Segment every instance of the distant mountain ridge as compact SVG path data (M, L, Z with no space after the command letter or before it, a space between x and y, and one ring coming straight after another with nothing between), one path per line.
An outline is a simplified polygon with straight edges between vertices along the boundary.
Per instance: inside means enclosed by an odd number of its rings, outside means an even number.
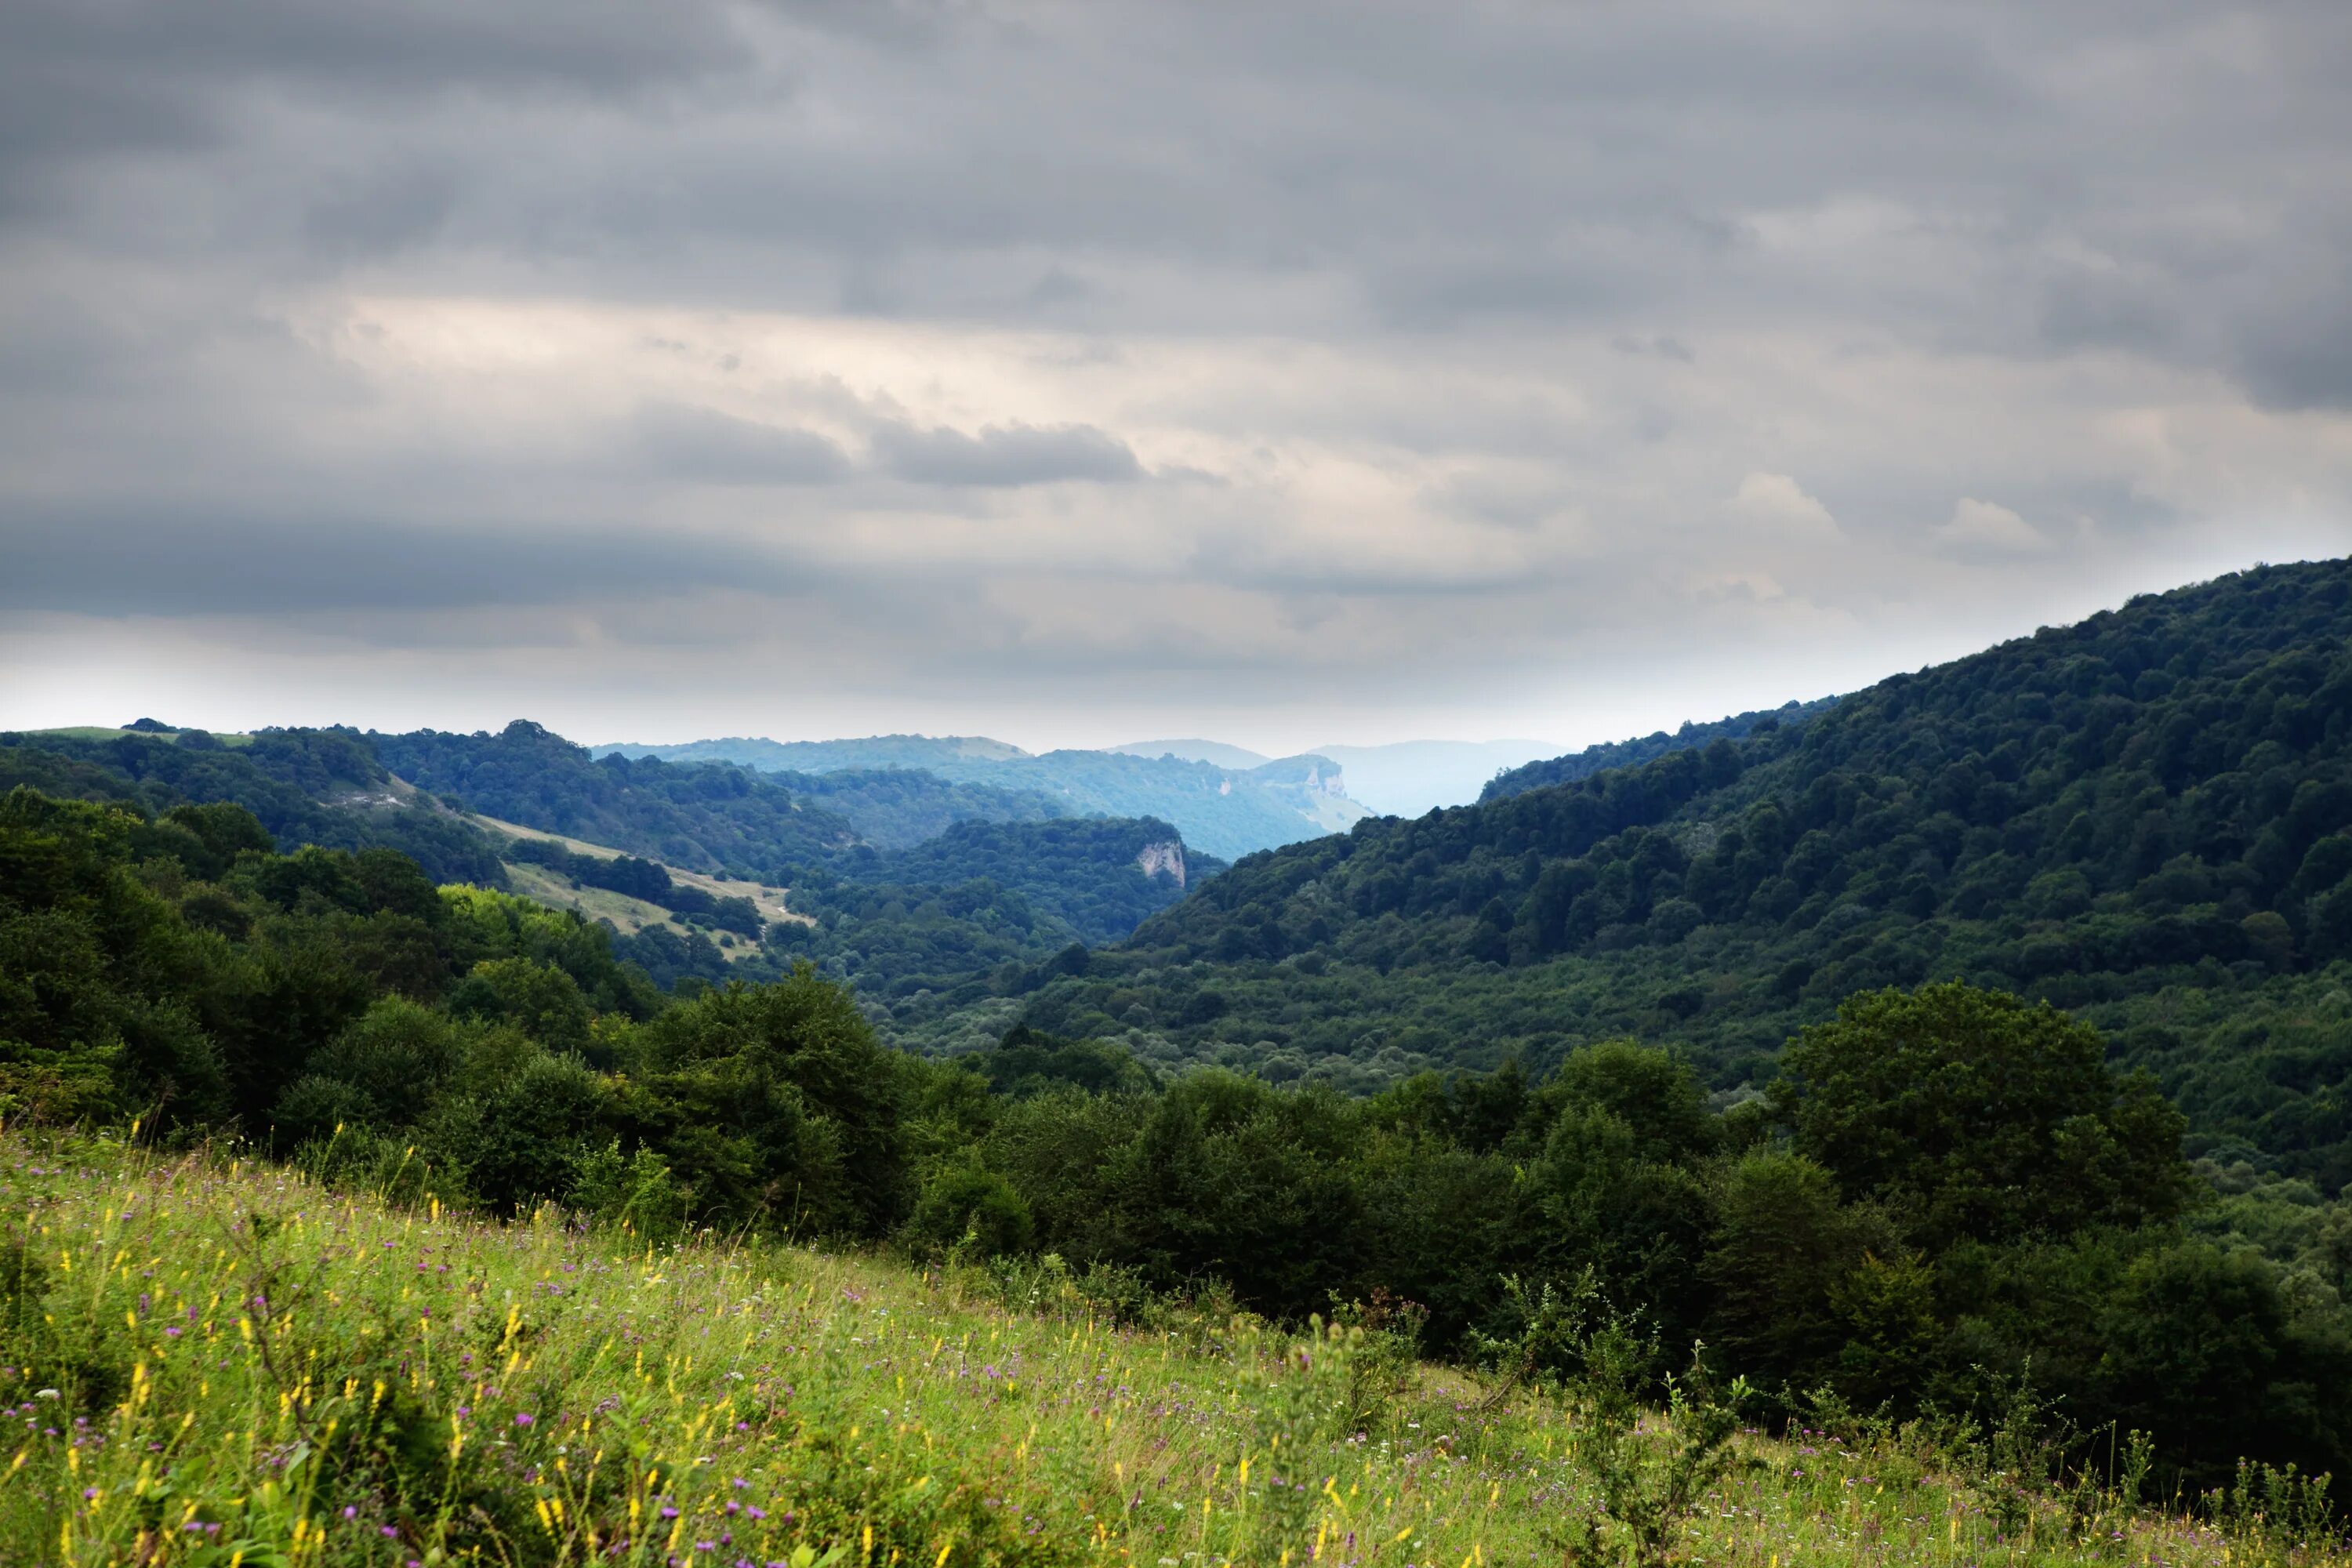
M895 735L824 742L782 742L754 738L708 740L671 745L614 743L591 748L595 755L681 763L728 763L772 773L814 778L856 770L916 769L953 784L985 786L1003 793L1008 809L1021 797L1032 801L1037 817L1098 815L1122 818L1156 818L1173 825L1192 849L1226 860L1348 828L1370 813L1348 795L1340 764L1314 753L1279 759L1240 769L1165 754L1150 758L1126 752L1066 749L1036 755L988 738Z
M1122 754L1149 758L1171 755L1183 760L1210 763L1214 765L1242 771L1262 766L1274 760L1271 756L1236 745L1199 738L1129 742L1101 749Z

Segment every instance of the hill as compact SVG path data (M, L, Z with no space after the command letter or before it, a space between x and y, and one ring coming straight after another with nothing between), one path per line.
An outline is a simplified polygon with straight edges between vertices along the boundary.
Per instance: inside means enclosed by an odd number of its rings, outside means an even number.
M355 736L386 768L425 791L472 811L699 871L785 881L801 866L818 863L857 842L858 835L845 817L803 805L787 789L746 769L721 765L675 765L656 760L603 759L535 723L518 720L495 735L426 731Z
M1548 1561L1586 1519L1601 1521L1599 1564L1621 1562L1604 1511L1664 1489L1671 1442L1706 1438L1702 1409L1639 1433L1589 1396L1573 1417L1548 1397L1413 1364L1388 1330L1342 1336L1110 1298L1099 1276L915 1270L863 1256L698 1243L650 1248L626 1231L483 1222L395 1187L393 1201L272 1170L11 1133L0 1145L0 1202L52 1238L11 1251L9 1355L0 1395L37 1413L0 1501L0 1555L12 1562L139 1561L214 1564L660 1561L839 1565L1318 1561L1342 1549L1361 1564ZM2068 1496L1972 1460L1879 1439L1828 1440L1734 1435L1727 1458L1660 1516L1659 1550L1725 1565L1991 1560L2026 1539L2033 1563L2287 1562L2328 1568L2341 1549L2308 1532L2299 1485L2266 1515L2224 1498L2205 1519L2141 1503L2103 1475Z
M1475 798L1483 802L1499 799L1545 786L1573 782L1610 769L1637 765L1674 752L1703 747L1718 739L1738 740L1761 731L1801 725L1831 708L1838 699L1832 697L1801 703L1793 700L1776 710L1752 711L1706 723L1685 722L1675 732L1659 731L1639 739L1594 745L1576 753L1526 762L1511 767L1485 783Z
M1062 750L1034 756L1004 743L971 737L886 736L855 741L783 742L763 740L704 741L667 746L614 745L595 748L599 755L685 762L724 762L774 773L811 774L891 768L925 771L951 784L987 786L1007 799L1041 800L1033 816L1087 815L1163 820L1176 826L1189 846L1224 859L1341 829L1366 814L1347 794L1340 769L1328 759L1307 754L1238 770L1173 755L1147 757L1106 751Z
M782 772L765 775L801 799L845 818L862 841L884 850L907 848L937 837L958 823L1038 821L1090 815L1065 799L1033 790L1013 789L969 781L952 781L917 768L894 767L816 773Z
M980 879L993 879L1071 924L1082 941L1098 943L1119 940L1188 889L1225 868L1224 861L1189 852L1174 826L1150 819L1087 818L1044 823L961 822L919 846L883 853L845 856L833 869L838 879L875 885L950 886Z
M1410 822L1365 822L1348 834L1249 858L1075 973L1055 973L1025 997L1023 1016L1041 1029L1124 1037L1164 1059L1229 1060L1368 1088L1433 1064L1549 1063L1582 1042L1624 1034L1679 1044L1727 1092L1768 1081L1781 1041L1857 990L1958 977L2073 1007L2107 1028L2124 1060L2150 1068L2190 1114L2194 1147L2309 1174L2334 1189L2352 1175L2352 569L2331 563L2259 569L2159 596L1853 693L1795 727L1758 719L1744 734Z
M476 827L394 776L366 747L346 732L274 730L230 742L201 731L153 728L0 733L0 792L19 783L71 798L137 801L152 812L180 805L233 804L254 814L282 847L394 848L416 860L435 880L503 885L496 847Z

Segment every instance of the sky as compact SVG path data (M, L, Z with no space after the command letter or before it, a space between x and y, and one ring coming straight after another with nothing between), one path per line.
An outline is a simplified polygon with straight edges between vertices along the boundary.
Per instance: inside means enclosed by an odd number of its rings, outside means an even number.
M489 729L525 715L583 741L982 732L1037 749L1201 734L1276 754L1319 743L1532 736L1570 747L1843 689L2228 569L2352 552L2352 5L2165 0L1318 5L512 0L15 0L0 9L0 728L127 721Z

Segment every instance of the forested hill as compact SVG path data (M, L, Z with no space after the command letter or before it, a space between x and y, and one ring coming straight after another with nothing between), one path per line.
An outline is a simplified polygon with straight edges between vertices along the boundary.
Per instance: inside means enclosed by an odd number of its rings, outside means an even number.
M1707 723L1685 722L1675 732L1657 731L1644 738L1592 745L1579 752L1531 762L1496 775L1483 787L1480 801L1491 801L1550 785L1572 782L1607 770L1639 765L1672 752L1703 747L1718 739L1741 740L1752 734L1801 725L1830 709L1838 699L1830 696L1809 702L1790 701L1775 710L1756 710Z
M367 733L362 739L385 766L417 786L482 815L583 839L692 869L787 880L795 868L823 860L853 844L858 836L846 818L803 805L786 789L747 770L721 765L688 765L592 757L587 750L529 721L515 721L496 735L422 731L400 734Z
M885 853L855 853L837 861L832 871L841 881L879 886L954 886L982 879L992 880L1070 924L1085 942L1118 941L1190 886L1225 868L1226 862L1187 849L1176 827L1153 819L1086 818L1047 823L965 821L918 847Z
M627 744L594 747L600 756L739 764L782 775L806 794L808 776L885 769L920 770L955 786L982 786L1008 808L964 814L996 820L1071 815L1158 818L1177 826L1189 845L1212 855L1232 858L1346 828L1367 813L1345 794L1342 771L1327 758L1305 754L1238 769L1173 755L1147 757L1109 751L1064 750L1035 755L988 738L894 735L855 740L785 742L761 739L711 740L661 746Z
M158 726L152 730L0 733L0 793L22 784L64 798L131 802L152 815L181 805L233 805L251 813L288 851L305 844L337 849L393 848L411 857L434 881L504 886L497 847L485 834L455 814L419 801L352 734L329 730L266 731L230 746L202 731L174 731Z
M972 1020L941 1026L949 997L974 993L974 977L1042 963L1076 944L1116 941L1223 863L1190 850L1166 822L1074 817L1055 802L1036 802L1053 819L995 825L983 818L1031 809L990 788L901 770L826 774L812 805L775 778L736 766L603 759L524 721L498 734L364 735L351 730L267 730L229 741L165 727L0 735L0 794L21 783L55 797L126 804L152 817L188 806L236 805L254 814L278 848L396 849L415 858L431 881L506 889L614 924L614 953L666 988L686 979L773 978L802 959L857 987L863 1005L911 1041L965 1040ZM576 847L511 837L525 828L579 841Z
M1075 974L1052 977L1029 997L1029 1021L1059 1033L1123 1033L1164 1053L1252 1061L1276 1077L1319 1076L1367 1087L1433 1062L1555 1058L1580 1041L1623 1033L1683 1043L1718 1085L1762 1078L1790 1031L1857 990L1951 977L2052 1000L2103 1025L2128 1059L2153 1068L2192 1118L2198 1147L2276 1159L2339 1185L2352 1171L2352 567L2335 562L2259 569L2159 596L1852 694L1812 720L1419 820L1366 822L1350 834L1249 858Z

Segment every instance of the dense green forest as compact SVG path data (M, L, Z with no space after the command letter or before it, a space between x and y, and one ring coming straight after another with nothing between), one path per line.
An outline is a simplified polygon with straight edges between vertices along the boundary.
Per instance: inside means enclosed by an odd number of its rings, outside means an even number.
M1569 1354L1544 1336L1570 1309L1627 1324L1651 1378L1684 1364L1699 1339L1781 1411L1848 1423L1873 1409L1991 1415L2053 1398L2085 1447L2126 1428L2152 1435L2170 1477L2207 1483L2241 1455L2317 1468L2352 1463L2352 1214L2302 1184L2187 1164L2179 1116L2147 1079L2118 1075L2096 1030L2053 1010L1958 984L1860 995L1797 1037L1770 1094L1717 1111L1683 1059L1628 1040L1581 1047L1548 1073L1418 1075L1367 1100L1209 1069L1165 1081L1116 1045L1016 1031L990 1049L937 1061L887 1049L845 990L804 968L775 984L658 990L614 955L605 929L490 889L436 887L391 850L274 852L267 830L241 808L59 801L20 787L0 805L0 1115L124 1121L168 1141L235 1129L320 1173L514 1213L544 1199L661 1237L688 1226L887 1243L918 1257L1055 1257L1108 1300L1216 1282L1237 1303L1288 1321L1348 1301L1408 1301L1431 1350L1466 1355L1493 1342Z
M997 881L1067 923L1088 943L1112 942L1132 932L1144 919L1172 903L1184 889L1225 868L1224 861L1187 849L1176 827L1155 819L1088 818L1051 822L964 822L918 846L885 853L858 851L842 857L827 868L831 878L813 878L803 884L814 893L845 881L874 886L953 886L983 879Z
M1240 770L1167 755L1146 757L1106 751L1064 750L1035 755L985 738L898 735L848 741L786 742L755 739L715 740L661 746L619 745L595 748L602 756L738 764L793 777L890 769L921 771L950 784L982 786L1007 801L1041 797L1059 803L1059 813L1151 819L1173 823L1192 847L1225 859L1344 828L1365 814L1338 788L1341 771L1327 759L1301 755ZM1010 813L973 810L968 815L1002 819Z
M449 812L414 808L396 792L384 764L347 731L288 729L266 731L230 748L202 731L171 731L159 725L152 731L93 740L58 731L33 735L0 731L0 789L24 784L58 795L100 800L136 800L152 811L177 805L234 804L251 813L286 847L310 844L336 848L391 847L414 858L436 881L467 881L495 887L504 883L495 846L483 833Z
M1781 1042L1857 991L1955 978L2054 1003L2099 1024L2121 1060L2148 1066L2190 1113L2192 1149L2343 1185L2352 1162L2352 567L2334 562L2253 570L2126 606L1846 696L1798 728L1759 721L1748 733L1561 784L1248 857L1116 948L1026 981L1021 1017L1049 1033L1123 1037L1147 1059L1217 1061L1369 1090L1431 1064L1492 1067L1515 1055L1540 1071L1582 1044L1623 1034L1681 1046L1718 1091L1767 1083Z

